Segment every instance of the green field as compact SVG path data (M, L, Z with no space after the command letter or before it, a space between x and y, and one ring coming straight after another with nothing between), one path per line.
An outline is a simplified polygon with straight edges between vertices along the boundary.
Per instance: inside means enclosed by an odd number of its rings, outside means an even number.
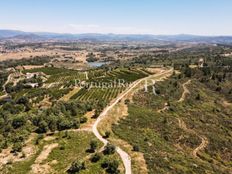
M96 100L105 101L106 103L117 97L122 91L124 91L129 84L136 80L146 77L148 74L144 71L137 69L129 69L123 68L125 69L120 68L122 69L118 69L103 73L102 71L97 71L95 75L97 74L100 76L94 76L93 72L90 72L90 79L86 82L90 84L92 83L94 87L89 87L83 88L76 94L70 99L76 99L82 101L87 101ZM105 86L103 86L104 84L105 82Z

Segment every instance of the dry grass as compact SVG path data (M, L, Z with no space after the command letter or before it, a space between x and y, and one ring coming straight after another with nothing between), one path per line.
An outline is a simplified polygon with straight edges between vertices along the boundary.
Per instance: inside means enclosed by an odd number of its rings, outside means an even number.
M119 120L128 115L127 109L128 110L127 106L126 106L124 101L126 100L124 99L122 100L117 104L109 111L108 112L106 117L99 123L98 128L99 131L103 136L105 131L110 131L111 129L112 124L117 123Z
M95 111L93 110L94 111L87 112L85 115L86 119L87 117L87 122L83 124L80 125L80 129L85 129L83 130L87 129L86 130L90 129L91 130L93 125L96 120L96 119L91 118L94 116Z
M132 159L132 167L133 173L138 174L146 174L147 172L147 168L145 160L142 153L132 151L133 147L125 141L122 140L117 137L113 134L114 135L111 135L109 140L114 144L120 147L128 153ZM100 122L98 127L99 131L103 136L105 132L105 131L109 131L113 129L111 129L112 124L117 124L117 122L121 119L122 119L128 115L128 108L126 104L124 103L126 98L120 101L117 105L108 112L108 116L107 116Z
M35 135L37 134L31 134L27 141L26 140L24 145L22 149L22 152L18 153L18 155L16 156L12 153L11 152L11 148L4 149L0 154L0 169L5 165L10 162L15 163L13 162L23 161L29 159L32 155L36 153L37 149L33 143L33 139L34 140L36 136ZM25 155L25 156L23 155L24 153Z
M56 53L52 51L45 51L47 50L43 51L42 50L40 51L25 51L17 52L9 53L5 53L1 55L0 56L0 61L2 61L12 59L16 60L18 59L29 58L27 59L37 56L54 56Z
M42 164L42 162L46 160L54 148L58 147L59 144L58 143L55 143L51 144L45 145L42 151L36 159L34 164L31 167L32 171L31 169L30 173L37 174L44 173L42 174L51 173L51 168L49 164Z
M22 59L24 58L29 59L37 56L41 57L42 56L47 56L52 57L50 56L58 57L62 57L65 55L71 56L72 57L77 61L86 62L86 55L89 54L85 51L69 51L57 49L53 50L39 49L35 50L27 49L29 50L15 52L0 54L0 61L2 61L12 59L16 60L18 59Z
M143 88L144 88L145 82L146 81L143 81L139 84L131 91L118 103L108 112L106 117L100 122L98 128L99 131L103 136L106 131L111 131L112 129L112 125L117 123L120 119L122 119L128 115L128 108L126 104L125 105L125 100L128 99L132 102L132 98L134 94L134 93ZM133 173L138 174L144 174L148 173L147 168L146 162L142 153L132 151L133 147L128 143L120 139L115 135L112 133L111 137L110 135L109 141L125 150L130 156L132 159L132 167ZM164 75L152 75L146 78L148 80L147 83L149 85L153 84L151 80L162 80L172 74L172 70ZM155 72L163 72L164 70L165 69L157 68L152 68L154 73Z

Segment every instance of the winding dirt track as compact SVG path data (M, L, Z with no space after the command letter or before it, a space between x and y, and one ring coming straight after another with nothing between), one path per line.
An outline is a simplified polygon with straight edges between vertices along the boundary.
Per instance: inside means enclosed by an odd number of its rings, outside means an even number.
M186 86L191 83L191 80L189 80L183 84L182 85L182 86L184 90L181 97L178 101L179 102L183 102L185 99L187 94L190 94L190 92Z
M92 128L92 130L95 135L104 145L101 149L102 151L109 141L101 136L97 129L98 125L105 116L107 116L107 112L111 109L121 100L138 85L143 81L148 79L158 77L162 78L163 75L164 77L168 74L173 71L173 69L169 69L171 70L161 71L160 73L146 77L142 79L136 81L123 93L119 96L107 107L106 107L97 119ZM131 164L131 157L124 151L119 147L116 147L116 151L120 156L123 162L125 170L125 174L130 174L132 173Z
M197 153L201 150L202 150L207 147L208 143L209 143L207 138L204 136L200 135L192 129L188 129L185 123L182 119L178 118L177 118L179 125L179 127L189 133L193 134L197 136L201 139L201 144L193 150L192 155L195 157L197 157ZM187 94L190 94L190 92L187 88L186 85L190 84L191 80L189 80L182 85L182 86L184 90L181 97L178 101L179 102L183 102L185 99Z
M161 79L166 77L172 73L173 71L173 69L168 69L170 70L163 70L158 73L154 75L151 75L142 79L136 81L132 83L128 89L120 95L114 100L112 102L109 106L106 107L94 123L92 127L83 128L75 130L68 130L71 131L78 131L76 132L83 131L92 131L94 134L104 145L101 149L102 151L109 141L101 136L97 128L102 119L106 117L109 110L111 109L121 100L128 94L131 92L136 92L134 91L139 90L135 88L142 82L145 80L149 80L155 78ZM123 162L123 163L125 170L125 174L130 174L132 173L131 164L131 157L126 153L128 152L123 151L120 147L116 147L116 151L120 156ZM53 144L50 149L49 147L49 152L52 151L53 148L57 147L57 144ZM36 166L37 163L34 164L34 169L37 169ZM38 161L42 161L44 160L40 160ZM10 78L11 77L7 78L10 79ZM8 79L7 83L9 81ZM50 153L45 153L48 154ZM45 158L44 156L43 159ZM33 170L33 165L32 168Z

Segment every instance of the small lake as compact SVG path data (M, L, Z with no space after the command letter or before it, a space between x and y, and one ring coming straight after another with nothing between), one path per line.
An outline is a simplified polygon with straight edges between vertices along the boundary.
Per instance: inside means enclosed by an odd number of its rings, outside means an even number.
M101 67L102 65L106 65L112 63L110 61L106 62L101 62L97 61L95 62L88 62L88 65L93 68Z

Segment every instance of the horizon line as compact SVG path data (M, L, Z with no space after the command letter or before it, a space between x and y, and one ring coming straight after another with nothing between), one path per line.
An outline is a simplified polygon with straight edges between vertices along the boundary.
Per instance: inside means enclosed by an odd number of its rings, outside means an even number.
M141 35L162 36L176 36L181 35L192 36L209 37L232 37L232 34L230 35L219 34L215 35L206 35L202 34L184 33L166 34L161 34L143 33L123 33L99 32L79 32L81 33L64 32L46 31L29 31L17 29L13 29L5 28L7 29L1 28L0 27L0 31L2 30L11 31L15 31L29 33L34 34L39 33L44 34L48 33L50 34L71 35L91 34L111 35Z

